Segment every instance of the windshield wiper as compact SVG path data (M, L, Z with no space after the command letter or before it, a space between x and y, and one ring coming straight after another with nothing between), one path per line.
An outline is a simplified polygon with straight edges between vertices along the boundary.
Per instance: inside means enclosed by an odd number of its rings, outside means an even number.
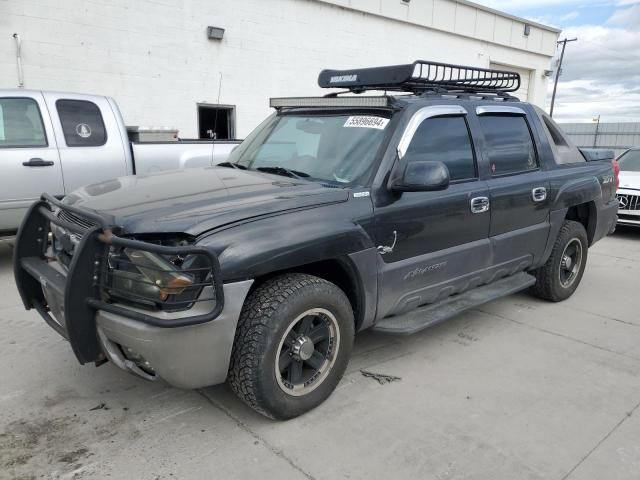
M267 173L270 173L278 175L287 176L293 178L301 179L302 178L307 178L311 176L304 172L289 169L279 166L274 166L272 167L257 167L255 170Z
M247 167L239 164L234 163L227 161L217 164L217 166L233 168L236 169L247 170Z

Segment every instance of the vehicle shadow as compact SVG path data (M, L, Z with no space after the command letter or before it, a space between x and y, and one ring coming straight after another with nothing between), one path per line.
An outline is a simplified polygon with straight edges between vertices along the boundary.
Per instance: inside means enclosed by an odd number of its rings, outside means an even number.
M640 227L624 226L617 226L615 232L611 235L614 237L633 240L634 239L640 239Z
M0 272L10 269L12 264L13 251L13 241L6 241L0 240Z

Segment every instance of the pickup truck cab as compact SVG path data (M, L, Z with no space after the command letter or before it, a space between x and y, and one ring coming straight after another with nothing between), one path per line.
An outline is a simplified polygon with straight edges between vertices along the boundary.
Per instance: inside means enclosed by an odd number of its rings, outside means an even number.
M0 196L0 236L14 234L28 207L45 191L59 198L82 186L126 175L141 175L164 170L206 166L223 161L238 141L176 141L141 143L129 141L125 125L117 105L113 98L103 96L15 89L0 90L0 170L3 180Z
M275 112L219 166L144 177L126 177L75 191L60 202L48 195L32 205L18 235L14 260L15 278L26 309L36 309L49 325L68 339L79 362L101 364L107 361L149 380L162 379L177 387L195 388L227 381L239 397L257 411L272 418L289 419L321 404L336 387L347 366L355 333L370 328L389 334L411 334L482 303L524 289L553 302L570 297L581 282L590 246L613 230L616 220L616 172L611 160L588 161L546 114L508 94L520 86L517 73L420 61L413 64L344 71L322 71L318 84L359 93L376 89L397 94L377 96L331 94L324 97L271 99Z

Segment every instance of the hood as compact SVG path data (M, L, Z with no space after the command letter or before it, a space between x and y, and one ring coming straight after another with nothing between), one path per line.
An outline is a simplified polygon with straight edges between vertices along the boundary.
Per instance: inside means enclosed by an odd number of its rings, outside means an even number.
M635 189L640 190L640 172L632 171L619 171L619 178L620 182L619 187L621 189Z
M317 183L257 172L220 167L206 167L166 172L145 176L122 177L84 187L66 196L64 202L70 205L93 210L107 217L109 222L122 228L129 233L181 232L196 236L209 230L240 221L290 210L346 201L348 197L348 191L326 187Z

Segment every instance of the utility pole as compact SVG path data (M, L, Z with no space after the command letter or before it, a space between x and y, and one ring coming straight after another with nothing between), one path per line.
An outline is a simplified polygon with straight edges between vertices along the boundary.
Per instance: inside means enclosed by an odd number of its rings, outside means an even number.
M598 116L593 118L592 120L597 122L596 125L594 139L593 148L597 147L597 140L599 131L600 117L601 117L600 114Z
M558 63L554 85L551 102L550 111L551 118L553 115L554 106L557 88L559 77L561 73L561 69L565 51L566 45L569 42L577 41L577 38L569 39L566 38L557 42L558 45L562 44L561 56Z

